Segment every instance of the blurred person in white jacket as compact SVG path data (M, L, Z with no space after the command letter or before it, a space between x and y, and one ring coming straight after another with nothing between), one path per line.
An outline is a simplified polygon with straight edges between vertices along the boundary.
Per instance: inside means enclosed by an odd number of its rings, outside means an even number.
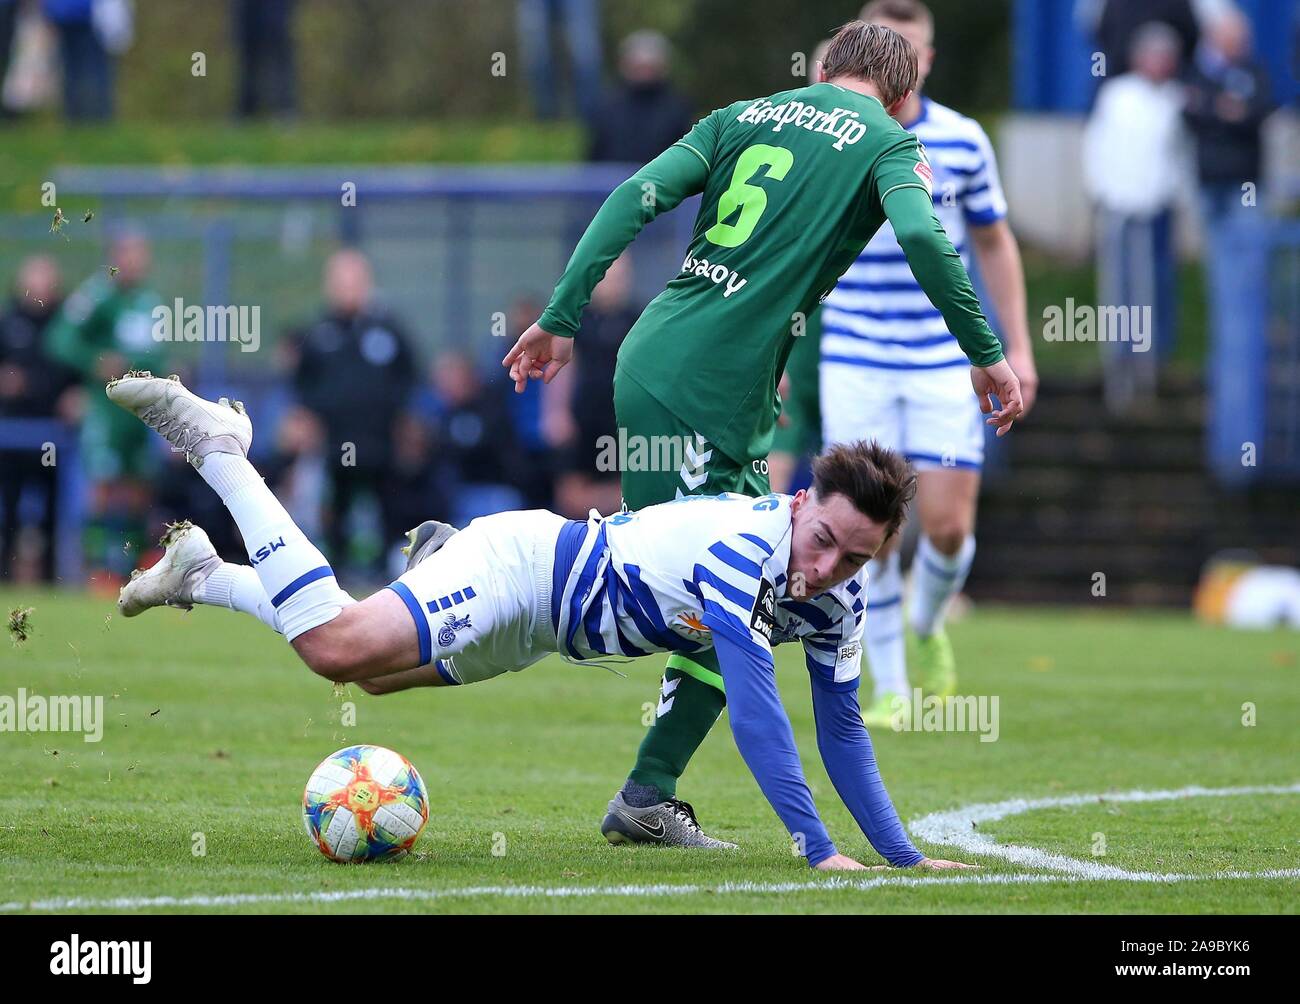
M1175 256L1173 244L1174 208L1188 181L1188 140L1182 120L1183 88L1178 79L1182 45L1176 32L1166 24L1152 22L1135 32L1131 55L1132 70L1102 84L1084 133L1083 170L1085 187L1096 208L1096 248L1099 307L1121 308L1117 311L1099 310L1095 336L1102 345L1106 403L1114 411L1125 411L1140 399L1154 397L1159 360L1172 349L1176 320Z

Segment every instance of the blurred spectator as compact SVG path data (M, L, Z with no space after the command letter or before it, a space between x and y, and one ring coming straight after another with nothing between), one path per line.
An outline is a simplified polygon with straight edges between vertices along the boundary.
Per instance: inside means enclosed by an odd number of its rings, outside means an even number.
M46 354L45 330L61 303L61 278L52 257L39 256L26 259L15 278L12 301L0 319L0 418L50 419L61 417L60 406L75 376ZM21 503L26 491L34 490L40 495L41 577L48 582L54 580L55 526L57 507L57 467L45 462L43 451L35 447L24 450L0 450L0 509L3 513L3 523L0 527L0 580L12 578L21 529Z
M113 117L114 75L114 58L129 46L133 29L133 13L127 0L41 0L43 12L58 32L63 76L63 96L65 115L69 120L107 120Z
M432 365L429 388L417 397L417 414L434 433L433 444L441 490L450 497L447 513L426 512L422 518L439 518L459 527L480 516L521 507L523 498L517 481L522 459L507 397L512 391L508 382L496 379L486 383L472 360L464 353L453 350L440 353Z
M72 369L86 392L82 397L81 462L91 487L85 546L92 573L107 573L111 580L125 578L134 567L146 539L146 517L153 495L151 480L158 467L156 436L134 416L111 403L103 392L104 384L131 369L162 370L163 358L159 343L152 338L152 313L160 298L145 285L151 268L151 248L145 236L132 232L118 236L110 246L111 269L100 269L71 294L49 327L49 354Z
M685 135L694 123L691 104L674 89L668 78L671 50L668 40L659 32L645 30L630 34L621 44L619 66L621 84L601 102L592 126L588 158L598 162L624 162L642 164L651 160Z
M389 503L395 523L406 531L428 519L446 520L451 511L447 487L440 475L435 450L434 429L411 411L398 418L394 440L394 459L388 483ZM385 542L388 547L389 573L392 578L398 577L405 569L405 560L399 549L407 543L403 536Z
M517 0L517 26L521 51L537 116L543 119L552 119L558 116L559 104L556 65L551 37L552 23L556 21L564 36L571 64L575 99L580 116L587 122L593 121L600 99L602 51L597 0Z
M373 304L373 278L369 262L361 252L348 249L335 252L326 263L323 284L326 312L302 337L293 380L299 403L322 424L326 480L331 491L330 519L326 535L331 559L337 567L348 564L349 520L355 507L366 495L377 508L385 544L405 532L388 505L385 480L392 463L395 425L404 408L415 379L415 362L404 326L392 314ZM381 572L377 563L371 563L370 572Z
M1203 10L1217 6L1217 0L1080 0L1078 8L1080 20L1091 32L1105 58L1105 78L1115 78L1130 72L1134 41L1140 29L1149 24L1156 23L1166 25L1177 35L1181 52L1191 53L1198 41L1200 31L1198 22Z
M552 506L554 495L555 458L543 429L545 388L541 381L530 381L523 393L513 393L506 396L517 435L520 465L513 482L523 491L525 508L547 508ZM545 300L532 293L525 293L515 298L509 309L508 330L511 341L528 328L541 314L546 304ZM488 360L488 369L492 370L498 359Z
M295 82L295 56L291 29L295 0L232 0L232 15L234 39L239 52L240 70L236 108L237 117L250 118L269 113L281 117L292 117L296 111Z
M16 30L18 11L18 0L0 0L0 93L8 74ZM0 119L6 117L8 113L3 101L0 101Z
M1181 123L1182 88L1175 78L1179 67L1180 43L1178 34L1165 23L1150 23L1135 34L1131 59L1133 71L1105 81L1085 130L1083 153L1084 184L1097 209L1096 254L1100 305L1124 308L1125 330L1097 330L1103 357L1106 406L1121 413L1142 399L1151 399L1155 392L1159 358L1171 349L1175 330L1175 258L1172 235L1175 200L1185 178L1185 137Z
M1239 216L1244 207L1257 205L1261 168L1261 130L1263 122L1273 109L1267 69L1254 57L1250 23L1238 8L1225 8L1210 23L1187 76L1185 119L1194 137L1202 208L1206 220L1209 249L1213 250L1215 228L1229 217ZM1243 184L1253 185L1251 200L1244 200Z
M559 513L584 520L592 507L606 516L621 509L620 470L600 470L603 437L613 437L616 443L618 432L612 397L614 373L619 347L641 312L631 299L632 273L627 251L610 266L603 280L594 289L590 306L583 313L572 364L561 371L546 389L543 401L543 432L549 445L560 451L560 470L556 485L556 506Z

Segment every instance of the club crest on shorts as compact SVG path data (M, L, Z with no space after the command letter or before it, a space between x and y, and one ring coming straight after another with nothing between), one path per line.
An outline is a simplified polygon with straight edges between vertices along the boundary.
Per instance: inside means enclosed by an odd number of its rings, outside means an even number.
M470 614L459 618L452 614L448 614L437 635L438 646L445 648L450 646L454 643L457 631L471 626Z

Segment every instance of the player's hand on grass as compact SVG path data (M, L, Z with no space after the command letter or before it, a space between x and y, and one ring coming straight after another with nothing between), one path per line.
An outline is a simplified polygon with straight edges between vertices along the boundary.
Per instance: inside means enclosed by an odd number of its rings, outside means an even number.
M508 368L517 393L523 393L529 379L541 379L548 385L555 376L572 358L573 342L571 338L555 336L533 323L519 338L501 363Z
M932 859L927 857L917 864L916 867L931 870L968 869L979 869L981 865L941 859Z
M1020 383L1022 406L1021 418L1026 417L1035 404L1039 381L1035 363L1032 354L1028 352L1018 352L1014 350L1008 351L1007 360Z
M815 865L815 870L826 871L859 870L866 870L866 866L845 855L836 853Z
M990 366L972 368L971 378L981 412L990 416L986 423L997 427L997 436L1001 437L1009 431L1015 420L1024 413L1024 405L1019 381L1010 364L1005 358ZM997 398L1001 408L994 409L991 395Z

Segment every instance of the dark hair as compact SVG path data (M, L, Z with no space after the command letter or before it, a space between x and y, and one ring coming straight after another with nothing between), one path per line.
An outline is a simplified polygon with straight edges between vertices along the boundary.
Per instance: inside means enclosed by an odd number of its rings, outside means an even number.
M910 43L897 32L884 26L855 21L839 28L830 42L823 60L824 77L829 81L845 75L873 82L880 92L881 101L887 108L915 87L918 75L918 57Z
M859 16L861 20L870 23L882 21L889 21L902 24L923 24L933 33L934 18L928 7L919 0L871 0L863 8Z
M887 539L897 533L905 519L908 506L916 494L916 477L909 463L898 453L870 439L834 445L813 460L813 492L823 501L833 494L843 494L862 514L887 527Z

